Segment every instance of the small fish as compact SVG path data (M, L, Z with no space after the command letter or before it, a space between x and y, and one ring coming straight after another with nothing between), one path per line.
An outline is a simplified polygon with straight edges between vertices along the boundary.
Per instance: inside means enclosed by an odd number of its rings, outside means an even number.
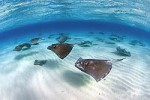
M98 82L99 81L107 75L110 71L112 67L112 63L108 60L104 60L94 59L82 59L81 57L76 61L75 66L76 67L83 72L84 72L90 75Z
M73 47L73 44L63 43L65 44L52 44L52 45L47 47L47 49L48 49L54 52L59 58L64 59L71 51Z
M28 43L24 43L22 44L17 46L12 50L15 51L19 51L29 49L31 46L32 45Z
M47 61L48 60L35 60L34 65L40 65L40 66L44 65Z
M39 44L38 41L41 40L46 40L43 38L34 38L30 40L31 43L32 41L33 45L38 45Z

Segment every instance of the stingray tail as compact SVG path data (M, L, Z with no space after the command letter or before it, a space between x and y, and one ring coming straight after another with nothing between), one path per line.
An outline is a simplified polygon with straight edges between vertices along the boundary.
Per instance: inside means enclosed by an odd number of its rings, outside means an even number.
M127 58L122 58L120 59L113 59L112 62L113 63L119 62Z

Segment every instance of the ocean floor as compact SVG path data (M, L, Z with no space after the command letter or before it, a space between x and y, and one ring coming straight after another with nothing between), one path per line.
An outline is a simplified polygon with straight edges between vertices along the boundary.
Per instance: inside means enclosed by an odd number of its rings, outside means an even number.
M150 47L147 41L141 40L135 37L131 37L127 35L121 35L109 33L97 32L85 32L78 34L73 34L69 33L64 35L71 37L65 42L68 43L74 44L73 48L69 55L65 59L60 59L56 54L46 48L52 44L58 43L59 42L55 39L61 35L59 34L52 34L48 33L40 35L33 35L20 39L19 37L11 40L7 43L1 48L0 57L0 96L1 100L64 100L102 100L149 100L150 96ZM75 67L75 63L79 57L86 59L102 59L111 60L113 64L110 72L105 78L98 82L97 82L89 75L81 71ZM38 45L32 45L30 49L21 51L12 51L16 46L22 43L29 42L29 40L36 37L40 37L45 38L45 40L41 40ZM130 52L132 56L127 56L116 53L116 47L119 46ZM46 64L42 66L34 65L34 60L47 60ZM81 46L77 44L84 41L88 41L92 43L87 46ZM123 61L113 62L117 59L122 59L120 58L125 58Z

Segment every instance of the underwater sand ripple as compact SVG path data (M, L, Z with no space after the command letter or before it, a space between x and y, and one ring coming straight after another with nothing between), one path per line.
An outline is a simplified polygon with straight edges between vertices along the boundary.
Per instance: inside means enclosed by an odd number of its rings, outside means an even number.
M107 77L98 83L91 77L80 71L74 67L74 63L80 56L84 58L89 58L108 59L112 60L116 58L121 58L121 57L113 54L110 52L116 50L109 46L97 46L90 48L83 48L76 46L72 51L63 61L56 56L55 54L50 51L45 49L49 44L44 44L39 47L41 48L36 49L36 53L30 54L30 52L35 52L34 48L28 51L22 52L24 56L19 60L14 59L17 56L22 54L12 53L5 54L5 57L1 55L2 60L1 65L6 66L6 68L11 68L15 67L15 70L12 70L12 72L5 72L5 76L0 76L1 81L0 86L1 91L0 92L2 99L7 99L15 100L17 99L22 100L26 99L31 100L47 100L51 99L56 100L54 99L60 100L64 99L73 100L77 100L82 98L84 100L119 100L123 99L130 100L148 100L150 91L150 87L149 83L150 81L150 77L149 79L150 73L146 70L149 70L149 58L146 62L145 56L139 55L140 51L136 50L130 51L133 52L133 56L124 60L120 62L114 63L111 71ZM33 65L35 59L46 59L49 61L43 66L37 66ZM12 60L7 61L8 58L12 59ZM16 89L13 87L17 87Z

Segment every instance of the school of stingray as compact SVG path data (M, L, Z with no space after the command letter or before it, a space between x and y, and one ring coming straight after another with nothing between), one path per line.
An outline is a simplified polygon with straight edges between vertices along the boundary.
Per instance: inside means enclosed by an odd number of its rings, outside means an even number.
M80 57L80 54L79 57L75 63L75 67L77 68L84 73L88 74L96 80L96 82L98 82L102 79L108 75L112 68L112 66L114 62L110 60L104 59L94 59L88 58L90 59L84 59ZM63 34L62 34L56 39L58 42L59 43L52 44L47 47L47 49L51 51L57 55L60 59L65 59L71 52L74 47L75 46L77 45L83 47L88 47L93 44L94 45L91 41L83 41L79 43L75 44L70 44L65 42L68 41L66 40L71 39L71 38ZM46 39L37 37L30 40L30 43L23 43L16 46L13 50L14 51L18 51L26 50L32 47L32 45L39 45L39 41L42 41ZM127 56L130 57L131 55L131 53L125 49L119 46L117 47L116 48L116 53L123 56ZM113 34L108 38L113 41L118 42L123 40L123 37L120 37L116 35ZM44 65L47 61L48 60L37 60L35 59L34 65L40 65L40 66ZM133 45L137 45L138 44L142 46L144 46L145 45L138 41L133 40L135 41L131 41L129 44ZM120 59L116 59L115 62L121 61L125 59L126 58L122 58ZM113 44L115 42L106 42L109 44ZM102 39L98 38L97 39L97 40L102 41Z

